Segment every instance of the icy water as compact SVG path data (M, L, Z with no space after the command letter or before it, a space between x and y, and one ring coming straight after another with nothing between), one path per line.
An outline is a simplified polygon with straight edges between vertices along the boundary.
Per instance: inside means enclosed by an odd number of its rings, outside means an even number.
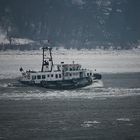
M87 51L83 50L79 51L73 50L66 50L58 51L54 50L54 60L57 62L64 60L69 63L73 61L80 63L85 67L91 69L97 69L97 71L102 73L103 77L102 81L99 81L91 86L84 88L73 90L48 90L44 88L31 87L20 84L17 80L19 75L18 68L23 65L23 68L39 70L41 66L41 51L33 52L0 52L0 139L5 140L46 140L113 140L140 140L140 60L140 51L133 50L131 51L104 51L98 50Z

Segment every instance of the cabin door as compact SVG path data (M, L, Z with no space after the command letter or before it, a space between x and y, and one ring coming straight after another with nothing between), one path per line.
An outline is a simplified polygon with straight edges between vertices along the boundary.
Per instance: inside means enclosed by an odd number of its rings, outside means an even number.
M80 72L80 78L84 77L83 76L83 72Z

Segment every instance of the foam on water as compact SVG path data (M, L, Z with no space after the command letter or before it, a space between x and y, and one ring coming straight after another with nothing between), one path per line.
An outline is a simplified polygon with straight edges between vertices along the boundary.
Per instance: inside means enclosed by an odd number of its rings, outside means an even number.
M8 84L4 83L3 83L1 85L0 83L0 87L5 87L3 88L8 87Z
M85 99L94 99L99 100L108 98L113 97L120 97L133 96L140 95L140 88L106 88L104 87L100 88L96 88L91 86L84 88L73 90L51 90L43 88L36 87L20 86L13 86L9 87L6 85L4 85L1 89L0 99L21 100L25 100L38 99L42 100L47 99L74 99L78 98Z
M127 122L131 120L128 118L119 118L115 120L120 121L126 121Z
M95 125L102 123L100 122L95 120L93 121L84 121L81 125L81 126L87 128L88 127L97 126Z

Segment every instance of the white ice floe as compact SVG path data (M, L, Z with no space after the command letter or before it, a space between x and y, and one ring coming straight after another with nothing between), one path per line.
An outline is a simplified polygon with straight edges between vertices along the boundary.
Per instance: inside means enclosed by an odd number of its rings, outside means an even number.
M130 119L128 118L119 118L115 120L119 121L130 121Z
M80 125L83 127L91 127L97 124L100 124L102 122L99 122L95 120L96 121L85 121Z

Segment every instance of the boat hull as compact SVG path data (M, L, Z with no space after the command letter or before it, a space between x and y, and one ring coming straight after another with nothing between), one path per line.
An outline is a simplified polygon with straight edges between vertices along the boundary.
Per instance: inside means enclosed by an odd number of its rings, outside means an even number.
M63 89L61 90L65 89L63 90L72 89L81 88L92 84L92 78L90 77L83 77L85 78L71 79L67 80L53 81L47 81L43 80L39 82L41 83L36 83L33 81L24 81L20 80L21 83L32 86L38 86L43 87L49 89L61 89L59 90Z

